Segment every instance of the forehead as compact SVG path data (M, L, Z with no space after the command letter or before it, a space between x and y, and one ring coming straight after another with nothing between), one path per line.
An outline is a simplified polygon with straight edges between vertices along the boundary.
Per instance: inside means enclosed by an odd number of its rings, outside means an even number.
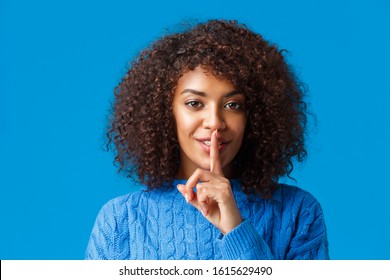
M193 70L187 71L179 78L175 92L180 94L184 91L188 89L194 90L206 93L206 94L221 93L221 94L230 92L236 89L234 85L228 80L217 77L209 69L198 66Z

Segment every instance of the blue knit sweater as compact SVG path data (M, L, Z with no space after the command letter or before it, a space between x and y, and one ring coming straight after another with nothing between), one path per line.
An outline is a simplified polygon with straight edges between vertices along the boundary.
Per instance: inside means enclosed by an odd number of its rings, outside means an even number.
M296 187L281 184L271 199L249 198L241 190L241 184L239 180L230 180L234 195L244 221L232 231L223 236L220 231L205 219L200 212L191 205L186 203L184 198L176 188L168 190L139 191L113 199L103 206L96 220L88 245L86 253L86 259L329 259L326 228L322 211L319 203L311 194ZM185 184L185 180L175 180L174 187L179 183Z

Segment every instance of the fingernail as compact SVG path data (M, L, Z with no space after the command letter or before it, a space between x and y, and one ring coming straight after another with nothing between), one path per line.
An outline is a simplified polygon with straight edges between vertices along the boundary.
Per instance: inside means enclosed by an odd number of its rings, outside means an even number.
M189 202L187 193L185 193L185 199L187 203Z
M201 212L203 216L207 216L207 213L202 206L200 206Z

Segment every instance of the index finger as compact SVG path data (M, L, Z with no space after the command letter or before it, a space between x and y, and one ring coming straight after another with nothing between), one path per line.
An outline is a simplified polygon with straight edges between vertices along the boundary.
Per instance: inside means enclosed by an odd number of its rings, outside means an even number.
M219 175L221 175L223 176L222 168L220 160L219 152L218 147L218 130L214 130L211 136L210 151L210 171Z

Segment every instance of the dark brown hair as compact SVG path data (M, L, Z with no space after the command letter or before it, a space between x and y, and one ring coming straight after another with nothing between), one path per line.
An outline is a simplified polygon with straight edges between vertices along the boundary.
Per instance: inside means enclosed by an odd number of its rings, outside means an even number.
M115 90L115 97L108 135L108 145L115 143L115 162L119 163L119 170L130 176L137 178L150 189L170 186L178 170L179 163L179 152L172 106L173 94L179 78L186 72L201 65L210 69L215 76L229 81L245 94L248 111L248 119L242 146L234 161L242 179L243 191L247 193L259 193L264 197L270 197L276 188L278 179L282 176L289 175L293 169L293 159L300 161L306 156L304 141L304 135L306 124L306 107L303 88L286 62L282 51L262 38L262 36L251 31L246 26L235 21L211 20L205 23L198 24L188 30L164 36L142 51L131 63L127 73Z

